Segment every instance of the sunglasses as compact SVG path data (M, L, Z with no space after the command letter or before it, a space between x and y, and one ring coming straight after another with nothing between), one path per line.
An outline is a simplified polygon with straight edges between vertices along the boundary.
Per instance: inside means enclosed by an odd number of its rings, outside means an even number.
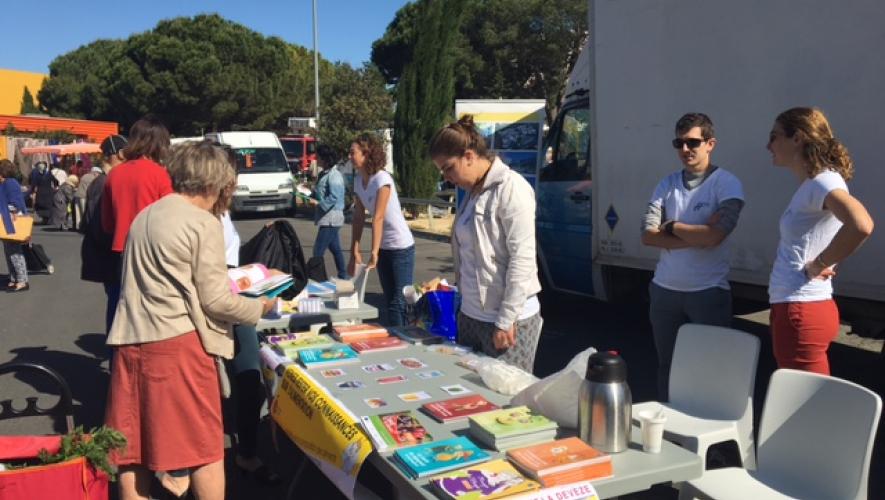
M704 139L692 138L685 139L678 138L673 139L672 144L675 149L682 149L686 145L691 149L695 149L697 148L706 141Z

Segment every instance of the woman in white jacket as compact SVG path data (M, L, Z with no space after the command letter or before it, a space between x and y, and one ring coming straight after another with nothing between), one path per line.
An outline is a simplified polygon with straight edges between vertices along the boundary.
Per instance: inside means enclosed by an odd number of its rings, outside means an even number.
M535 236L535 201L533 189L521 175L512 170L490 151L474 125L472 116L468 115L436 132L430 146L431 159L446 179L469 192L459 207L452 238L456 275L463 302L458 317L458 342L531 372L542 325L538 295L541 288L537 275Z

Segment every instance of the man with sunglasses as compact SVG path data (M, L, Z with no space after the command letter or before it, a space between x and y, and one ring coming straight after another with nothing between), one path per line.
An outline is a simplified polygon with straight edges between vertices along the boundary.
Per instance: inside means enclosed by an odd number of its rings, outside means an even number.
M689 113L679 118L675 128L676 137L672 142L683 165L682 169L667 176L656 187L644 215L642 241L646 245L661 248L660 256L650 288L650 317L658 359L658 388L660 401L667 401L670 367L678 329L685 323L697 323L729 327L732 316L731 294L727 277L729 270L728 236L736 226L744 201L742 185L733 174L712 164L710 156L716 144L712 121L703 113Z

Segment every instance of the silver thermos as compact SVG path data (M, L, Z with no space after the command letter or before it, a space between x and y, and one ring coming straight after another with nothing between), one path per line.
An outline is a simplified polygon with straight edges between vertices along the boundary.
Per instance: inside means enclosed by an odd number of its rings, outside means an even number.
M615 453L627 450L631 431L632 396L626 381L627 371L625 361L616 352L596 352L589 357L586 376L581 388L579 407L579 426L580 438L594 448L607 453Z

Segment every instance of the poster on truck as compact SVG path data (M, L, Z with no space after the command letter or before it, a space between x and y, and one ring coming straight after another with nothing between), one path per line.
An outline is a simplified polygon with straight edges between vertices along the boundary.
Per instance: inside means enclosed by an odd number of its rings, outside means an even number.
M544 99L515 99L513 100L456 100L455 107L456 116L460 119L464 115L470 114L474 116L474 122L490 148L512 169L522 174L534 188L537 169L541 160L541 153L546 115Z

